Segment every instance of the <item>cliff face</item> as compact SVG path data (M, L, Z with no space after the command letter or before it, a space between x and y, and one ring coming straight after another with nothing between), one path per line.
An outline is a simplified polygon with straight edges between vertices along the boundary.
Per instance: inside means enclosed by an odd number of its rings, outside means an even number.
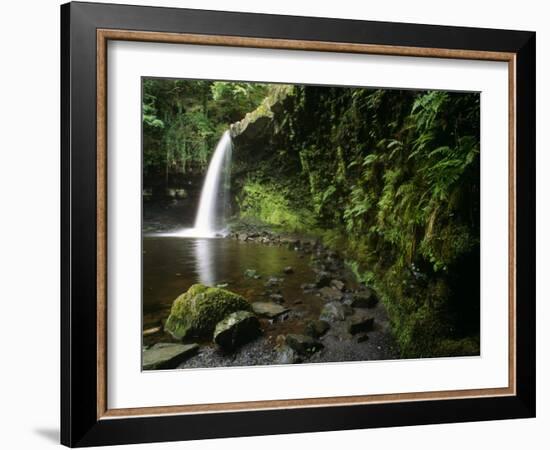
M328 245L342 251L360 278L380 292L388 310L395 335L405 356L462 354L476 354L479 350L479 96L475 94L327 88L311 86L278 86L258 109L230 127L235 149L231 183L240 219L254 219L283 229L317 234Z

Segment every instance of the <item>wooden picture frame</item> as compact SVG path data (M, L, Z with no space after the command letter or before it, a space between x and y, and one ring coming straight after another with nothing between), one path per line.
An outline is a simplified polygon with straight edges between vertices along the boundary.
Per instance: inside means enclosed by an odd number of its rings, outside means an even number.
M84 446L302 432L530 417L535 416L535 33L528 32L222 12L85 3L76 2L61 6L61 119L62 226L61 235L62 274L61 349L61 442L69 446ZM124 409L110 409L107 404L106 315L107 232L106 227L107 120L106 113L107 43L116 40L352 53L506 61L509 68L509 279L509 383L507 388L264 401Z

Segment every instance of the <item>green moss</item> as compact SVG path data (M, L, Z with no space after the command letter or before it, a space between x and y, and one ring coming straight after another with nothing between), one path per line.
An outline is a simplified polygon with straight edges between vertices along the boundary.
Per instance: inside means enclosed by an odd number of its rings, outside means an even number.
M471 337L453 340L451 339L447 339L440 341L435 350L435 356L476 356L480 355L480 345L479 336Z
M289 198L291 196L280 186L276 186L269 183L263 184L256 181L247 181L241 192L240 201L240 217L246 219L257 219L264 223L272 225L291 231L306 231L311 230L314 226L314 220L311 211L305 208L299 208L295 206Z
M236 311L243 310L250 310L250 304L242 297L225 289L210 287L200 284L196 284L190 287L188 291L176 298L172 305L171 311L165 325L165 330L178 339L183 339L189 337L210 337L217 323L229 314Z
M475 266L479 253L479 94L434 91L401 91L358 89L345 90L312 86L297 87L282 100L271 103L268 110L260 108L246 120L250 123L262 121L261 126L241 128L242 134L235 138L234 192L238 200L238 215L249 220L258 220L280 228L320 236L326 246L341 251L351 263L359 278L375 288L386 306L396 340L404 357L449 356L457 352L475 353L479 311L475 309L478 293Z

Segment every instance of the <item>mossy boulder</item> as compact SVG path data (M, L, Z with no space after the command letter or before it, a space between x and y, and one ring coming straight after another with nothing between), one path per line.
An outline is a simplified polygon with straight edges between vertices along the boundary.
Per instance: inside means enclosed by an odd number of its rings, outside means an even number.
M210 338L217 323L233 312L243 310L247 311L251 309L250 305L242 296L221 288L210 287L200 284L196 284L190 287L188 291L176 298L172 305L171 311L165 325L165 330L178 340L191 337Z

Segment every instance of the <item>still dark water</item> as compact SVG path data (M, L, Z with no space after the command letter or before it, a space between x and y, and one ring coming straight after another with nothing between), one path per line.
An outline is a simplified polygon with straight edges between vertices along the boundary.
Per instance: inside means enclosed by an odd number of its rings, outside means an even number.
M315 274L309 265L310 256L283 246L272 246L250 242L243 242L232 239L208 239L146 236L143 240L143 328L147 329L156 326L168 317L172 302L192 285L198 283L214 286L227 283L227 289L240 294L250 302L269 300L265 285L267 279L271 276L285 279L276 291L283 295L285 306L292 306L296 318L267 325L266 334L294 332L306 319L319 317L320 310L325 303L320 297L313 294L304 293L299 285L314 282ZM261 279L253 279L245 276L246 269L252 269L261 275ZM294 273L286 275L282 270L287 266L292 266ZM157 336L148 342L167 340L168 336ZM353 284L353 280L347 279L348 286Z

